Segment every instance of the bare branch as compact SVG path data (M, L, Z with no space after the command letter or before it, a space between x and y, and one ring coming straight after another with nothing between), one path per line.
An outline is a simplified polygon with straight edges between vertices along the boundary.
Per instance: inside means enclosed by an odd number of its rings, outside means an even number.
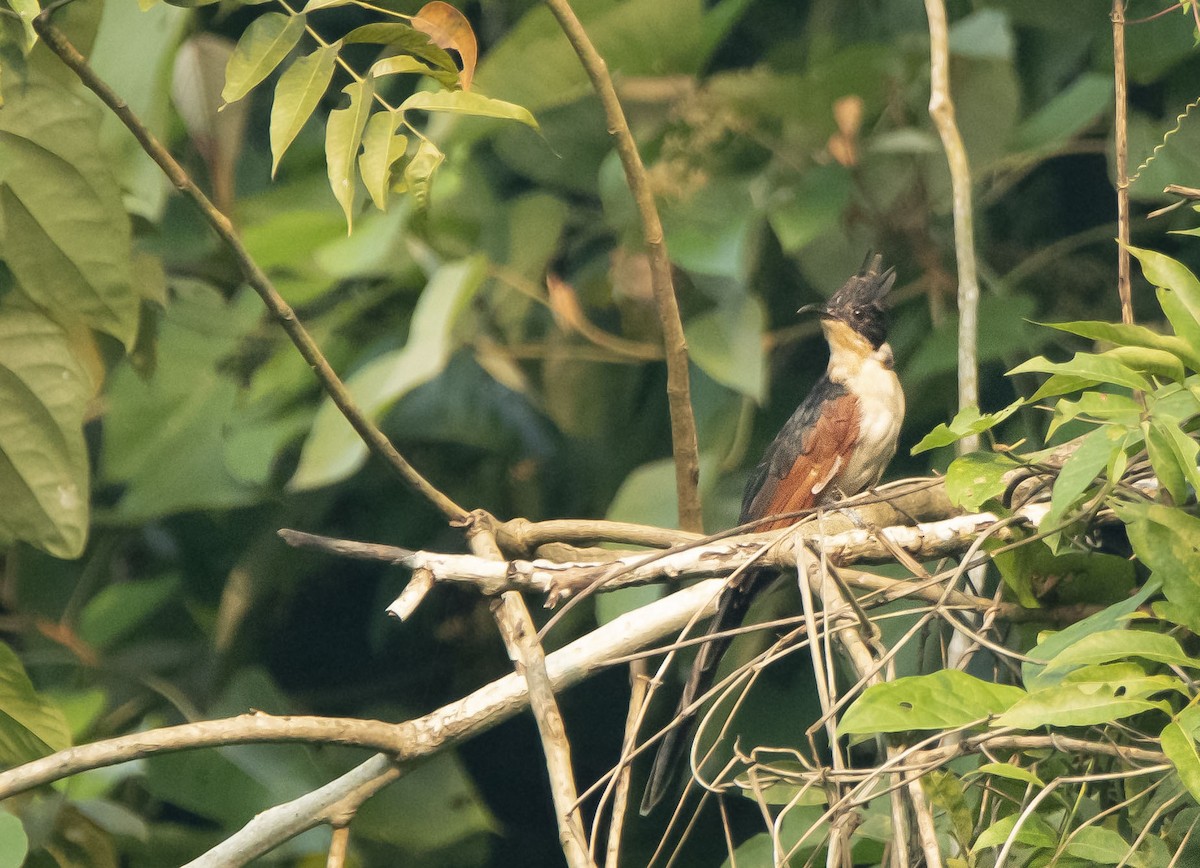
M979 290L975 257L970 165L956 121L949 80L949 42L946 6L944 0L925 0L931 47L931 89L929 111L940 136L947 158L952 182L955 244L958 272L958 306L959 320L958 343L958 389L960 410L970 406L978 406L978 372L977 345ZM959 440L959 453L975 451L979 448L978 434Z
M650 264L652 288L664 337L668 380L667 393L671 422L680 528L697 532L703 529L699 490L699 457L695 422L690 400L687 347L674 289L663 229L645 169L604 60L597 51L567 0L545 0L579 57L599 97L641 220Z
M1116 183L1118 208L1117 220L1118 236L1118 290L1121 307L1122 321L1127 324L1133 323L1132 291L1131 286L1131 258L1129 250L1130 232L1128 150L1127 86L1125 52L1125 25L1124 8L1126 0L1113 0L1111 17L1112 23L1114 61L1115 105L1114 127L1115 131Z

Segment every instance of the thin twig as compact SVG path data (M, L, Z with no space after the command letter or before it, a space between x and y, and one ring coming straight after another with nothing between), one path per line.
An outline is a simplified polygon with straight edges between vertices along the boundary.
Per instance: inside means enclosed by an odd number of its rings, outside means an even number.
M698 443L690 396L687 347L675 293L662 225L645 169L604 60L597 51L567 0L545 0L578 56L599 98L641 220L650 266L651 284L663 333L667 372L667 395L670 412L680 528L698 533L703 527L699 489L699 464Z
M360 409L345 385L332 368L311 336L297 318L295 312L279 294L266 274L248 252L229 218L219 210L123 100L89 66L86 59L49 18L56 6L50 6L33 19L33 27L48 48L117 116L176 187L193 201L206 221L232 252L246 281L259 296L305 360L312 368L326 393L369 448L414 489L452 521L467 519L466 511L425 479L398 451L383 433Z
M1115 99L1115 134L1116 180L1118 211L1117 217L1118 241L1118 289L1123 323L1133 324L1131 277L1131 256L1129 251L1130 229L1128 159L1127 86L1126 73L1124 0L1113 0L1111 17L1113 40Z
M925 0L931 48L931 87L929 111L940 136L948 161L952 187L955 247L958 271L958 393L960 410L978 405L978 371L977 346L979 291L975 253L970 168L967 154L956 121L949 80L949 40L945 0ZM959 454L979 449L978 434L958 441Z

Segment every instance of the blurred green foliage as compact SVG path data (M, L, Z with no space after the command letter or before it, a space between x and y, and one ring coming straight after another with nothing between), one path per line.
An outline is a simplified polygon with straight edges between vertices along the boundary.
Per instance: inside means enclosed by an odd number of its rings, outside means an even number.
M381 615L406 578L399 570L287 551L274 535L280 526L420 548L461 549L461 536L364 452L198 216L43 46L7 14L0 19L0 536L7 544L2 588L8 683L38 685L20 701L41 719L1 733L10 752L57 744L59 715L78 740L255 708L401 719L436 707L509 670L483 602L469 592L441 587L403 627ZM275 6L78 0L56 17L95 66L230 211L254 255L402 452L456 502L506 518L605 517L673 523L663 367L638 222L597 101L549 12L534 2L466 4L482 53L472 91L532 111L541 132L502 119L414 114L428 151L409 135L408 191L376 210L363 186L335 200L326 163L326 124L352 80L337 67L322 94L281 81L288 63L226 112L215 112L232 44ZM928 37L921 3L856 0L584 0L575 5L614 75L661 206L690 348L708 529L733 523L746 470L825 365L817 330L792 312L832 291L874 247L900 272L891 334L910 408L893 476L947 465L950 449L908 458L908 446L955 413L955 275L946 162L928 117ZM1038 352L1057 358L1086 344L1026 320L1116 320L1109 7L1095 0L951 3L954 95L975 178L976 230L982 273L980 348L983 411L996 411L1034 388L1001 375ZM168 865L195 856L269 806L318 786L359 758L349 751L258 746L179 755L92 773L7 806L25 829L0 814L0 852L30 847L29 865ZM420 768L370 805L352 828L359 864L537 865L561 860L531 722L520 719ZM1145 159L1193 98L1198 67L1189 19L1178 13L1129 28L1132 166ZM1133 185L1135 239L1197 266L1197 254L1164 233L1192 223L1180 212L1146 222L1165 183L1197 184L1200 123L1189 117ZM616 759L627 683L618 671L568 692L562 700L581 780L592 781ZM310 23L332 40L376 18L351 5L310 11ZM373 85L393 106L439 86L416 76L386 75ZM327 848L328 833L316 830L272 855L279 864L308 864ZM314 113L298 130L270 123L276 85ZM623 607L581 608L548 638L556 647ZM992 431L999 442L1041 441L1043 426L1023 412ZM684 852L696 864L719 864L726 850L713 823ZM651 822L629 830L627 864L645 864L660 831ZM350 44L341 55L361 73L379 58L378 46ZM1134 290L1139 321L1155 327L1162 315L1149 292ZM750 801L731 812L739 836L761 829ZM1133 0L1130 20L1159 11L1149 0ZM764 689L801 678L780 666ZM320 49L300 35L293 61ZM379 166L362 172L380 202ZM394 126L371 139L394 149Z

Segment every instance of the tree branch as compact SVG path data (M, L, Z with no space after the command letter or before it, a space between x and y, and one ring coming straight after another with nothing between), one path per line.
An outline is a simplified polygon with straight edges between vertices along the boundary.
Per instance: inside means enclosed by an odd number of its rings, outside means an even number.
M699 490L699 464L698 443L690 396L687 347L675 293L663 229L645 169L604 60L597 51L567 0L545 0L575 50L599 98L641 220L650 266L652 288L663 333L667 372L667 395L671 420L680 528L699 533L703 528Z
M958 386L959 410L978 405L978 370L977 347L979 291L974 243L971 179L969 161L956 121L949 80L949 47L947 14L944 0L925 0L931 47L931 87L929 111L940 136L948 161L952 186L955 245L959 284L958 289ZM978 434L959 440L959 454L976 450L980 447Z
M1128 157L1127 88L1126 76L1124 0L1114 0L1111 14L1114 60L1115 110L1114 124L1115 138L1116 176L1118 245L1118 289L1123 323L1133 324L1131 277L1131 257L1128 247L1130 239L1130 229Z
M33 19L33 28L46 45L112 112L130 130L141 146L180 191L193 201L206 221L232 252L246 281L258 295L316 375L323 389L373 453L379 457L411 487L437 508L451 521L463 521L469 516L466 511L425 479L398 451L383 433L362 411L287 302L281 297L266 274L248 252L229 218L214 205L186 172L128 106L91 68L82 54L49 19L56 6L50 6Z

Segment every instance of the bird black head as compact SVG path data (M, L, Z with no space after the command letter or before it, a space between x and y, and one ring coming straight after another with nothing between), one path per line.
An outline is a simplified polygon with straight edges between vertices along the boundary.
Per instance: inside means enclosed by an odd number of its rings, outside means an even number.
M843 322L877 349L886 341L887 320L883 300L895 282L894 267L882 271L882 255L869 253L858 273L848 279L844 285L823 305L807 305L798 312L816 311L824 319L833 319Z

